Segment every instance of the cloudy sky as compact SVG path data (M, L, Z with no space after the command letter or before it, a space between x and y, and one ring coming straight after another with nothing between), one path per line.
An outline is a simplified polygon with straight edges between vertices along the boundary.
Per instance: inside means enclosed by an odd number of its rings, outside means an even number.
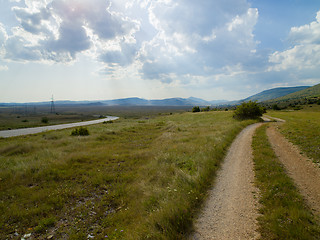
M233 100L243 98L266 89L283 86L312 85L320 83L320 1L316 0L184 0L0 0L0 102L12 102L45 101L50 100L52 93L56 100L98 100L131 97L154 99L173 97L199 97L207 100L222 99Z

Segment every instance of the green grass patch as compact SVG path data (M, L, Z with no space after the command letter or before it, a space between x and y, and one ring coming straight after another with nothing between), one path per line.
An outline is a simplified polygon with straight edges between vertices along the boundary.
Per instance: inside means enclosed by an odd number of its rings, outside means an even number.
M320 228L316 220L311 211L305 204L302 197L299 193L292 180L287 175L282 165L275 155L268 141L266 134L266 125L265 125L257 129L256 134L253 138L253 149L256 178L256 183L261 193L260 202L261 205L260 210L261 215L258 219L260 225L259 229L262 239L319 239L320 235Z
M312 108L308 107L302 110L298 111L274 111L268 112L269 115L280 118L287 121L279 126L280 130L290 141L296 145L298 145L301 150L304 153L316 163L320 164L320 107L314 104Z
M53 131L35 135L4 139L0 139L0 240L13 237L16 230L20 237L30 231L35 239L46 237L53 233L55 239L84 239L89 235L102 240L106 235L110 239L183 239L192 229L192 220L198 208L202 202L228 147L239 132L252 121L238 121L232 118L232 112L207 112L195 114L190 113L166 115L158 115L151 118L121 119L109 124L100 124L87 127L91 135L84 137L70 137L70 130Z

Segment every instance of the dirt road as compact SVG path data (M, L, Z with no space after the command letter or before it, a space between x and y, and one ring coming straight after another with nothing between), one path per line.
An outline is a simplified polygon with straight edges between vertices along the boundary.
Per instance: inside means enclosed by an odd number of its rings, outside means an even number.
M276 126L272 124L267 130L267 134L270 142L277 156L282 163L285 167L287 171L289 176L293 179L299 190L306 200L308 204L315 213L320 216L320 168L314 164L311 160L304 156L300 154L299 149L291 143L281 134L276 130Z
M118 117L107 116L109 117L101 119L96 120L79 122L75 123L63 124L47 126L42 127L26 128L20 129L8 130L0 131L0 137L6 138L10 137L21 136L25 135L34 134L47 131L64 129L69 128L83 126L91 125L101 123L105 121L109 121L118 119Z
M258 201L254 195L258 191L254 185L254 175L251 145L253 135L255 131L262 123L258 123L249 126L242 131L237 137L232 144L221 168L217 175L216 182L212 190L210 190L208 199L200 215L195 224L195 233L189 238L195 240L202 239L259 239L259 233L255 230L257 229Z
M240 133L231 146L222 166L217 175L216 182L213 188L209 192L209 196L206 203L195 224L195 233L189 238L193 240L231 239L259 239L259 234L257 231L258 201L254 193L258 192L254 185L254 176L251 144L253 135L255 131L262 123L249 126ZM277 124L286 122L284 120L268 116L264 116L264 120L268 122L271 118L279 123L271 123L267 130L267 134L270 142L277 156L282 163L304 197L314 213L320 216L320 168L314 164L311 160L301 154L298 148L291 143L280 133L276 129Z

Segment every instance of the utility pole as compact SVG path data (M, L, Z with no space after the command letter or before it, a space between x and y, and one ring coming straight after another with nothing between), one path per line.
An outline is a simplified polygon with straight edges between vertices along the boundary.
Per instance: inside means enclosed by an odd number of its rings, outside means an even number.
M54 113L55 113L55 108L53 95L52 94L51 105L51 111L49 112Z

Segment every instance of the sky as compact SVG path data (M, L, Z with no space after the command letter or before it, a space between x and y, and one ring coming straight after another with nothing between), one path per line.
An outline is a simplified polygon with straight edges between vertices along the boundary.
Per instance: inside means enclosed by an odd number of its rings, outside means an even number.
M207 100L238 100L268 89L277 87L310 86L320 83L320 1L315 0L167 0L19 0L0 0L0 102L24 102L49 101L53 95L55 100L105 100L118 98L135 97L150 99L158 99L176 97L197 97Z

